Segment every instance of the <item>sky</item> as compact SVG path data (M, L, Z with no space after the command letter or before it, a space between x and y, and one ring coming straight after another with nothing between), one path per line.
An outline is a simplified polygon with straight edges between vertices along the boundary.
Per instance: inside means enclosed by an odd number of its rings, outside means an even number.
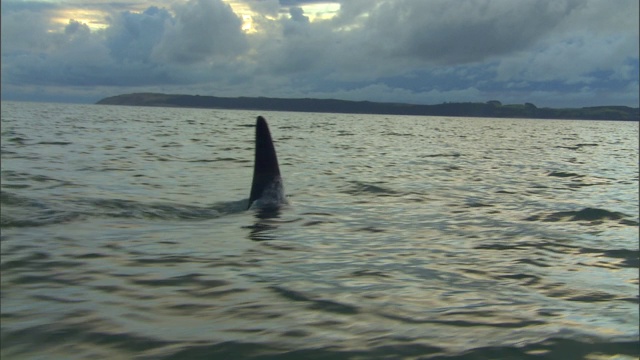
M293 0L1 0L1 98L9 100L91 103L108 96L137 92L223 96L255 96L297 98L325 98L425 104L500 101L505 104L532 103L540 107L578 107L608 105L639 107L639 0L627 0Z

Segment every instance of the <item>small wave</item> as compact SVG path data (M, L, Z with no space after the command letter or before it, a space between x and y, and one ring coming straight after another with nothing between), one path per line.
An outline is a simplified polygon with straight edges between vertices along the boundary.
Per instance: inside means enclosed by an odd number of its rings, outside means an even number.
M318 310L335 313L346 314L355 314L359 312L358 308L352 305L340 303L332 300L320 299L315 299L304 294L293 290L287 289L281 286L270 286L271 289L278 294L289 300L305 302L310 302L308 308L314 310Z
M116 199L95 199L89 201L95 208L97 215L106 215L112 217L120 217L150 219L206 219L219 217L220 215L219 209L198 207L198 206L175 204L147 204L130 200Z
M228 162L243 163L252 162L249 160L245 159L241 159L229 157L218 157L220 158L210 159L202 159L190 160L186 162L196 163L200 163L219 162Z
M583 147L592 146L598 146L598 144L588 143L580 143L573 146L556 146L556 148L559 148L573 150L578 150Z
M302 226L314 226L321 225L327 223L335 223L335 221L317 220L310 220L312 221L308 221L302 224Z
M229 282L222 280L209 280L201 279L202 275L200 274L190 274L169 278L140 279L130 280L133 284L153 287L174 286L178 286L183 287L189 285L195 285L206 289L229 285Z
M378 277L387 278L391 276L383 272L374 270L370 270L364 269L366 270L361 270L355 271L350 274L353 276L359 276L357 277L364 276Z
M407 137L411 137L415 136L415 134L407 133L402 133L390 131L391 132L387 132L380 134L383 136L394 136Z
M18 137L9 138L8 141L14 143L21 145L24 145L26 141L30 140L28 138L22 137L16 136Z
M611 305L614 301L620 301L629 302L635 304L639 303L638 297L629 297L627 294L623 295L617 295L602 291L586 291L574 288L562 283L543 283L533 287L538 289L543 294L549 297L561 299L568 301L588 303L593 303L606 302Z
M525 218L526 221L539 221L548 222L571 221L589 221L596 224L606 220L620 220L619 224L637 226L637 222L626 219L629 216L623 213L596 208L585 208L578 211L570 211L556 212L545 215L541 214L535 215Z
M549 338L538 342L532 343L524 345L520 344L513 346L497 346L476 348L465 352L457 356L447 357L449 359L530 359L536 358L563 359L609 358L616 356L629 356L636 359L640 354L637 341L607 341L587 340L583 341L571 339L557 338Z
M640 251L636 250L618 249L604 250L606 249L585 248L581 248L579 253L590 254L595 254L598 258L603 257L611 258L617 261L615 265L610 264L606 267L620 268L624 268L624 267L637 269L640 265Z
M77 185L69 181L57 179L46 175L25 173L21 172L6 170L8 171L2 171L2 178L3 182L2 186L5 188L24 188L39 187L39 183L46 187L40 187L42 189L50 189L63 186L77 186Z
M609 302L616 299L621 299L618 296L601 291L591 291L593 292L588 292L581 294L572 296L567 298L566 300L571 301L575 301L592 303L597 302ZM634 303L638 303L637 299L635 299Z
M490 207L494 207L494 205L482 203L480 202L470 202L466 204L466 207L471 208L475 208Z
M182 348L162 359L215 359L219 358L268 360L279 359L287 360L302 359L336 359L340 360L355 359L386 359L409 358L422 358L426 356L443 352L443 348L422 344L411 344L401 343L394 345L371 346L366 349L340 349L337 345L322 346L314 345L306 348L290 349L283 348L274 344L268 344L229 341L206 345L198 344ZM289 330L285 333L299 336L306 332L298 330Z
M578 177L584 177L584 175L580 175L575 173L558 171L552 171L552 172L548 174L548 176L557 177L570 177L574 178Z
M36 143L39 145L68 145L72 144L72 142L58 141L43 141Z
M246 200L235 201L231 202L221 202L209 207L203 207L191 205L164 203L145 203L121 199L92 199L79 202L87 202L93 206L93 215L99 216L153 219L161 219L168 220L172 219L189 220L201 220L217 218L225 214L235 213L244 210L246 205Z
M508 328L521 328L545 324L545 322L536 320L496 321L495 323L464 320L445 320L423 319L418 318L385 313L381 313L380 315L386 318L412 324L437 324L450 325L463 328L468 327L479 327L477 326L485 327ZM465 317L469 318L472 313L467 313Z
M378 185L370 184L358 181L353 181L351 188L344 191L343 192L347 194L354 195L359 195L371 193L371 194L375 194L379 196L391 195L395 195L399 194L399 193L391 189L383 187Z
M368 226L366 227L360 228L353 231L360 231L372 233L376 233L385 232L386 230L376 227L372 226Z
M534 285L540 282L542 280L539 276L528 274L519 273L515 274L500 275L495 277L496 279L501 280L513 280L525 286L529 286Z
M573 254L585 254L592 255L593 259L598 259L597 263L586 264L582 263L579 265L602 267L617 269L622 268L633 268L637 269L640 265L640 253L638 250L618 249L603 249L575 246L557 241L545 240L543 241L533 241L510 243L495 243L479 245L473 248L480 250L495 250L499 251L510 250L520 250L526 253L537 250L543 250L550 251L554 253ZM546 260L542 258L532 259L527 257L519 259L515 262L545 268L553 266ZM512 274L497 277L499 278L524 279L531 277L526 274Z
M110 324L105 324L105 320L93 319L91 321L81 324L69 324L61 323L35 326L19 330L4 332L2 338L4 344L14 344L5 352L10 357L20 355L33 354L34 351L40 351L47 354L43 358L49 357L53 348L72 339L84 344L92 344L96 350L103 346L115 348L115 352L122 351L136 353L170 345L171 342L157 340L153 338L143 337L133 333L105 331L101 328L108 328ZM19 346L15 344L34 344L31 346ZM5 349L3 345L3 355Z
M549 173L546 176L559 178L557 183L562 184L567 187L573 189L578 189L584 187L604 185L607 185L611 183L611 179L604 178L600 177L594 177L576 173L572 172L560 171L553 171Z
M35 299L53 302L56 303L69 304L86 302L86 300L78 299L74 299L58 297L53 296L49 295L34 295L33 298Z
M246 209L247 200L243 200L217 203L211 206L204 207L191 205L164 203L146 203L121 199L78 199L62 201L54 200L33 199L14 194L3 190L0 194L0 204L2 204L2 216L0 220L0 227L21 227L40 226L64 223L89 217L128 218L160 220L204 220L217 218L221 216L240 212Z
M48 254L41 252L35 252L20 259L15 260L11 260L4 262L0 265L0 270L5 271L32 266L33 264L51 258Z
M450 153L446 154L444 153L442 154L435 154L421 155L420 157L426 158L441 157L459 157L462 155L459 153Z
M2 212L0 219L0 227L4 228L15 227L34 227L60 223L65 223L76 219L81 216L77 212L60 210L61 207L53 203L49 204L43 201L33 199L10 193L6 191L0 191L0 201Z

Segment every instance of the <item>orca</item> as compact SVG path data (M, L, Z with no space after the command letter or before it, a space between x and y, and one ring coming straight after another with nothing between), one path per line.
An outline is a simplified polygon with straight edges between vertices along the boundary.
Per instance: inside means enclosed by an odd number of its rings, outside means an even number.
M267 122L262 116L258 116L256 122L255 147L254 172L248 206L248 209L255 208L276 208L287 203L275 149Z

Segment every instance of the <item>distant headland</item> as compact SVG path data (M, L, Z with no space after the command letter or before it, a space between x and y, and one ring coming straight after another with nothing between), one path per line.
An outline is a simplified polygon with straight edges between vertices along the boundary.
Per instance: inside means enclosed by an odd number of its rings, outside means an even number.
M623 106L603 106L576 108L540 108L531 103L505 105L496 100L480 103L465 102L461 103L446 103L435 105L423 105L400 103L386 103L363 101L353 101L329 99L294 98L240 97L224 97L189 95L175 95L155 93L133 93L104 98L96 103L102 105L112 105L201 108L278 111L375 114L439 116L550 119L610 120L623 121L640 121L640 109Z

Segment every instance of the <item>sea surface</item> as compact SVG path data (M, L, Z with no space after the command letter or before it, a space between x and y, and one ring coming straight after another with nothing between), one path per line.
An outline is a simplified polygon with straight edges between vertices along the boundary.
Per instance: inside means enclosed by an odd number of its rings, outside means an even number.
M1 359L637 359L639 355L639 163L637 122L493 119L273 112L1 102ZM246 210L252 176L255 117L263 114L270 123L290 204L275 211Z

